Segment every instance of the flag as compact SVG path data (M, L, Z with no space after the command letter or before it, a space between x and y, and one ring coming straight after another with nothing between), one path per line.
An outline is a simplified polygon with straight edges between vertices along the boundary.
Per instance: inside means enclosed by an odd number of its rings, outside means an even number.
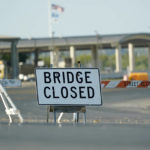
M64 8L58 5L54 4L52 4L51 7L51 15L52 19L54 22L58 22L59 16L62 15L60 14L64 12Z
M54 12L52 12L51 17L52 15L52 19L54 22L58 22L59 16L59 14Z
M58 5L54 4L51 5L52 10L55 10L61 13L64 12L64 8Z
M59 16L60 15L54 12L52 12L52 17L54 18L58 18Z

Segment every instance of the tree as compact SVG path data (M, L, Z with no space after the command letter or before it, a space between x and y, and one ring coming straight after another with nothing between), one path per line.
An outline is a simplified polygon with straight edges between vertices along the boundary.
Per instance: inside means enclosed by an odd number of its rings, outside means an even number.
M135 69L137 70L144 71L142 70L147 70L148 68L148 57L143 55L141 56L136 56L135 61Z
M19 53L19 62L21 62L25 63L26 61L26 59L28 59L30 55L29 53Z
M2 60L8 65L6 66L10 66L11 64L11 57L10 53L2 53L2 54L0 58Z
M82 65L82 66L86 66L86 67L91 64L92 59L91 55L85 54L83 55L81 55L76 57L76 61L80 60L80 61Z

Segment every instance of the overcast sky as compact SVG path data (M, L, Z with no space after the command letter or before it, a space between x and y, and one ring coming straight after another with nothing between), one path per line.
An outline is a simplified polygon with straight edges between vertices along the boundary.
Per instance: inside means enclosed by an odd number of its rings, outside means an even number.
M53 31L55 32L55 36L71 36L84 35L105 34L128 33L146 32L150 32L150 0L51 0L51 3L56 4L62 6L65 10L59 18L59 22L53 25ZM48 0L0 0L0 35L4 35L17 36L24 38L39 37L48 37Z

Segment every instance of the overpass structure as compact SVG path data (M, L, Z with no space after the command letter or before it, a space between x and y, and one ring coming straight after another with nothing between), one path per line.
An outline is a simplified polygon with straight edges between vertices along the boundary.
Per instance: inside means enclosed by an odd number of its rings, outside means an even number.
M11 67L12 65L11 69L11 72L12 78L17 78L18 76L19 71L18 66L18 55L17 48L17 44L20 38L18 37L2 36L0 36L0 45L1 49L0 47L1 51L3 48L5 53L6 48L7 50L8 48L11 53Z
M51 53L51 58L52 62L51 63L55 66L53 67L58 67L59 56L59 52L64 50L68 50L70 53L70 57L72 60L72 67L74 66L75 62L75 56L76 50L91 50L92 59L93 67L99 67L98 50L102 49L104 50L111 49L115 49L116 67L116 72L120 72L122 71L121 50L123 48L128 48L129 60L129 69L130 71L134 71L135 66L134 57L134 48L139 47L146 47L149 49L148 52L148 57L149 71L150 69L150 33L136 33L132 34L120 34L104 35L86 36L81 36L63 37L43 38L21 39L17 39L18 43L16 43L17 50L13 51L14 44L12 44L5 42L0 42L0 52L9 52L11 48L11 52L14 58L13 61L15 60L16 64L18 64L18 52L34 52L35 54L35 64L37 64L38 56L39 52L46 51L50 51ZM13 65L17 68L19 67L15 65Z

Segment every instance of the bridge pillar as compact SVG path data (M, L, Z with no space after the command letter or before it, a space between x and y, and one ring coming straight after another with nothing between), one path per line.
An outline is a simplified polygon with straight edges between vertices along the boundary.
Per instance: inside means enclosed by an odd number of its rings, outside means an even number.
M72 61L71 62L71 67L73 68L75 65L75 48L76 47L72 46L70 48L70 57Z
M12 72L12 77L13 79L18 78L19 72L19 65L18 54L17 47L16 46L18 41L15 40L11 42L11 58Z
M54 48L54 50L50 52L50 55L51 63L55 69L56 68L58 67L59 57L59 49L58 48Z
M148 52L148 68L150 71L150 47L149 45Z
M34 66L37 67L38 65L39 54L39 50L37 49L35 49L34 54Z
M97 46L93 46L92 49L92 63L93 67L99 67L99 59L98 50Z
M122 65L121 52L121 45L118 45L115 50L116 64L116 72L121 72L122 70Z
M135 66L134 53L134 47L132 43L129 43L128 46L129 62L129 70L130 72L134 71Z

